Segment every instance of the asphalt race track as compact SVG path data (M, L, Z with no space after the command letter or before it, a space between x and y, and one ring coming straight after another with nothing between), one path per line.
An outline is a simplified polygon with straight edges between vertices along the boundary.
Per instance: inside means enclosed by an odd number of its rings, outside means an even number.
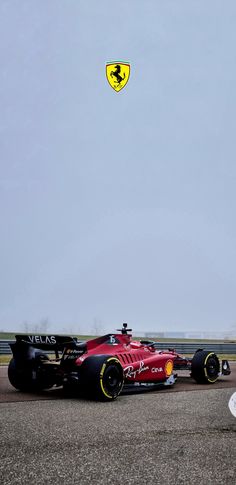
M7 373L7 366L0 366L0 402L13 402L46 400L64 399L64 396L61 388L55 388L41 392L37 394L30 394L17 391L12 387L8 380ZM178 371L178 378L176 384L171 388L156 391L159 393L187 391L212 389L212 387L222 389L236 387L236 362L230 363L231 369L231 375L227 377L222 377L213 385L198 385L194 380L189 377L189 373L186 371Z
M7 381L6 367L0 367L0 480L2 485L15 484L77 484L81 485L98 484L131 484L135 485L148 484L192 484L233 485L236 481L236 419L228 409L229 398L236 390L236 365L232 364L232 376L222 379L214 385L200 386L193 383L190 378L180 377L173 389L120 396L115 402L103 403L79 399L64 399L60 389L49 391L32 396L15 391Z

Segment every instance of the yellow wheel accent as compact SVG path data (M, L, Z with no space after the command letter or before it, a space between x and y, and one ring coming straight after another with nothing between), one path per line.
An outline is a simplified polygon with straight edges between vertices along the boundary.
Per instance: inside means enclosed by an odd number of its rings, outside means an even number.
M103 393L107 398L112 399L113 397L106 392L103 385L102 379L100 379L100 385Z
M206 367L207 363L208 360L210 356L215 355L214 352L209 353L206 357L206 358L204 362L204 373L208 381L208 382L212 383L216 382L216 381L218 378L218 376L214 377L216 378L210 379L208 376Z
M113 399L113 396L107 393L107 392L104 388L103 381L103 377L107 364L108 363L112 362L120 364L120 360L114 357L110 357L107 361L103 363L100 374L100 386L103 393L107 398L112 399Z
M109 357L111 358L107 359L107 362L113 361L120 364L120 363L119 359L118 359L114 357Z
M106 367L106 363L103 363L100 374L101 379L102 378Z
M111 401L117 398L122 389L124 381L124 377L122 364L116 356L102 355L91 355L86 358L81 367L81 391L91 397L103 401Z

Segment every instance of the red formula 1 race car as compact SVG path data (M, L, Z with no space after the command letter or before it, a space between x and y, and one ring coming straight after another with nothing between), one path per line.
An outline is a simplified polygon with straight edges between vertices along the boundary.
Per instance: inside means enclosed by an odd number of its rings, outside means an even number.
M126 323L124 323L120 334L110 334L83 342L79 341L75 338L66 336L55 336L17 335L15 343L10 344L13 355L9 365L8 372L10 382L17 390L32 392L50 388L54 386L63 386L65 391L77 395L84 394L95 399L108 401L116 399L123 389L130 389L147 388L161 386L172 386L177 379L176 369L187 369L192 377L199 383L214 383L220 374L230 375L230 368L227 360L223 360L221 366L218 358L215 353L202 350L198 350L191 359L182 357L173 350L162 351L158 350L158 343L149 341L133 341ZM50 356L55 353L55 359Z

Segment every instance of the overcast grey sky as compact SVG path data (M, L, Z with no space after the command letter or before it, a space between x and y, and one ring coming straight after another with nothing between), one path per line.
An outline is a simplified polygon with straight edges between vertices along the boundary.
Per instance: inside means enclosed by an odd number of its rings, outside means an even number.
M98 321L101 331L111 331L125 320L136 330L229 330L236 320L236 230L235 223L236 201L235 181L236 43L236 2L228 0L121 0L115 4L109 1L47 0L2 0L0 4L0 196L1 225L0 250L0 329L21 331L25 320L33 324L47 317L53 331L89 332ZM131 63L131 77L126 87L117 94L107 83L105 69L106 61L124 59Z

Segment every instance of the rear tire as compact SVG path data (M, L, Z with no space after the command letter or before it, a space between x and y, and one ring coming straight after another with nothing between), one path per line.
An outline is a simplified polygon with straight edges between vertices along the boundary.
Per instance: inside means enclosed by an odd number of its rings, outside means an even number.
M202 384L211 384L215 383L218 378L220 370L220 365L219 360L217 356L214 352L210 352L201 350L195 353L192 360L191 367L191 375L197 383Z
M88 396L94 399L102 401L111 401L116 399L121 392L124 382L123 368L120 362L116 357L104 355L88 356L81 367L81 371L82 391Z
M13 357L11 360L8 367L8 377L11 384L14 387L18 390L25 392L34 392L42 390L48 388L52 387L53 383L49 382L43 378L38 371L40 364L41 360L50 360L45 354L37 352L35 355L35 359L18 362Z

